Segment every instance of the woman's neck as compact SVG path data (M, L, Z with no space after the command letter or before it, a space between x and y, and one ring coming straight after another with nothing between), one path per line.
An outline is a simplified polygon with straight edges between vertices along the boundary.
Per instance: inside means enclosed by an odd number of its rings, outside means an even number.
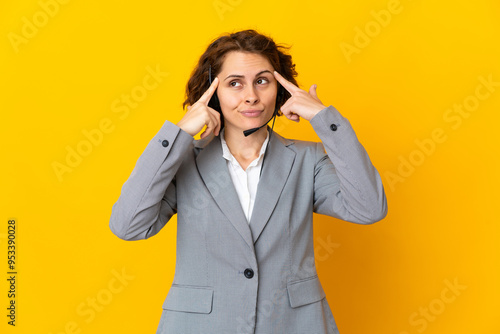
M249 164L259 156L262 146L267 136L267 127L263 127L254 133L246 137L244 135L242 131L235 129L225 128L224 133L224 138L231 153L236 159L245 171Z

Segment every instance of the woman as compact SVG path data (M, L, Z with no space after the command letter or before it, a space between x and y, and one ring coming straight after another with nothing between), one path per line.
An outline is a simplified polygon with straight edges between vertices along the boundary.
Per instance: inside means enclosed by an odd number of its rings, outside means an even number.
M177 244L175 276L164 305L157 333L181 334L200 333L228 334L243 333L332 334L338 330L314 266L314 253L312 219L314 212L361 224L371 224L385 217L387 210L386 198L380 177L348 121L331 105L327 107L317 97L315 84L307 92L297 87L291 56L287 54L269 38L251 29L219 37L211 44L202 56L187 85L187 114L176 124L166 121L140 157L112 210L109 228L119 237L126 240L146 239L154 235L177 213ZM317 143L285 139L265 126L280 110L287 119L298 122L302 118L310 122L323 143ZM203 130L200 141L192 138Z

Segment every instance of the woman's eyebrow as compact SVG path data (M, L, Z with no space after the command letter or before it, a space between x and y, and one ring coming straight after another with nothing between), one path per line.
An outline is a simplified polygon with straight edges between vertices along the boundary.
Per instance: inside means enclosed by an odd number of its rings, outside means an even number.
M228 79L229 78L233 77L238 78L242 78L246 77L243 75L234 74L227 76L224 80L224 81ZM264 73L268 73L273 74L268 70L264 70L259 72L255 75L256 77Z

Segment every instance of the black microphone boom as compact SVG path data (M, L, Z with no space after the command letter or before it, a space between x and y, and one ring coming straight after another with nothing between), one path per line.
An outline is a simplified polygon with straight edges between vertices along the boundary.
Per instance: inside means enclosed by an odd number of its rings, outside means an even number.
M243 131L245 137L250 136L248 135L252 134L268 124L276 115L276 113L274 113L272 117L265 123L261 126L259 127L246 130Z

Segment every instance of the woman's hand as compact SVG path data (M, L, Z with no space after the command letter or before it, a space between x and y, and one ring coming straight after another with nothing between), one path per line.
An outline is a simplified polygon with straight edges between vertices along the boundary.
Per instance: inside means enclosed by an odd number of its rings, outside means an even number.
M319 99L316 93L316 85L311 86L308 93L301 89L281 76L277 71L274 71L274 75L276 79L292 96L287 101L280 109L285 116L290 120L298 122L301 117L309 121L320 111L326 107Z
M213 132L217 137L219 134L221 124L219 112L208 106L209 102L217 87L219 82L218 76L216 77L210 86L200 98L200 99L191 106L186 107L188 110L184 116L177 124L181 129L194 137L197 134L203 129L206 124L207 127L200 137L202 139Z

